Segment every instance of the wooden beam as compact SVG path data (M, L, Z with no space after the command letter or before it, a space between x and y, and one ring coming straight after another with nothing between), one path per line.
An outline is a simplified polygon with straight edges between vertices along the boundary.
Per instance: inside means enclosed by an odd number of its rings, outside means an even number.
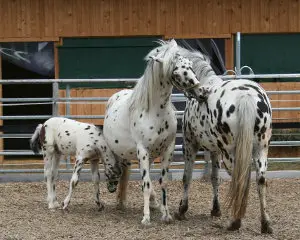
M57 42L59 41L59 37L45 37L37 38L25 37L21 37L19 38L0 38L0 42Z
M183 35L177 34L179 35L173 35L171 36L165 35L164 39L173 39L171 38L178 39L196 39L213 38L222 38L229 39L231 38L231 34L195 34Z
M59 60L58 51L58 47L62 45L62 40L55 42L54 45L54 61L55 75L55 79L58 79L59 77Z
M57 79L59 79L59 61L58 46L60 46L62 45L60 41L56 42L55 41L53 48L54 46L54 66L55 74L54 78ZM58 114L66 114L65 109L66 111L65 105L66 104L58 104ZM61 97L65 96L65 90L62 91L64 92L59 91L59 96ZM61 94L63 95L60 95Z
M232 37L228 39L225 39L225 66L227 70L234 70L234 38Z

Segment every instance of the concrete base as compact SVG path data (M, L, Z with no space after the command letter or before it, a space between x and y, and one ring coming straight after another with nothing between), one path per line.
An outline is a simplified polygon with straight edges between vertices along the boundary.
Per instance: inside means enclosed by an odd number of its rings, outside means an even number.
M0 174L0 183L15 182L35 182L44 181L44 175L39 173L30 174L12 173ZM267 172L267 179L280 178L300 178L300 171L287 170L285 171L271 171ZM182 180L183 172L169 172L169 180ZM193 175L193 179L198 179L203 178L204 174L204 170L194 170ZM70 173L59 173L59 180L63 180L68 181L72 178ZM80 181L91 181L91 173L82 173L80 176ZM220 177L225 180L229 180L230 178L228 174L224 170L220 170ZM130 180L141 180L141 176L137 172L130 175ZM160 178L160 173L151 173L151 179L155 181ZM101 177L101 181L106 180L104 175L102 172ZM255 172L252 172L252 179L255 179Z

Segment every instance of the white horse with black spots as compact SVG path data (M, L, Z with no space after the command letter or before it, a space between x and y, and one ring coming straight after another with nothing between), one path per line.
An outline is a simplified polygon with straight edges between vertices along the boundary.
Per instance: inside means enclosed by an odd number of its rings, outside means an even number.
M176 215L178 219L184 219L186 211L188 210L188 194L192 177L193 165L197 152L201 147L211 153L212 167L212 173L211 178L214 196L213 201L212 216L221 216L218 192L219 182L219 170L220 166L219 161L222 157L224 165L232 178L227 200L228 207L231 207L233 219L228 229L233 230L239 229L241 225L241 220L245 214L247 205L250 183L251 169L251 165L254 160L256 168L257 189L260 201L261 221L261 233L272 233L272 229L270 225L270 219L266 207L266 183L267 159L269 143L271 136L272 128L271 123L272 119L272 115L270 102L266 93L257 83L246 79L224 81L216 75L211 67L207 57L196 51L190 51L180 47L179 53L188 58L193 62L193 68L200 82L201 88L193 88L186 93L201 101L200 102L194 99L188 100L184 114L183 131L183 138L185 165L183 179L183 197L181 201L178 214ZM211 92L206 94L207 100L203 103L203 88L207 89Z
M94 181L95 200L99 210L102 210L104 206L99 197L100 193L99 188L100 177L99 172L99 161L101 158L104 165L107 181L107 187L110 192L116 192L117 186L122 168L116 160L114 155L108 146L103 136L101 129L92 124L88 124L65 118L59 117L52 117L42 124L38 125L30 141L31 149L36 153L42 152L44 160L44 172L47 183L47 197L48 205L50 209L58 208L60 205L57 200L56 196L55 183L58 173L59 161L64 157L75 155L76 160L69 188L69 193L63 203L63 209L66 209L70 201L73 190L77 184L79 179L79 174L85 162L89 160L91 168L93 183Z
M123 90L114 94L109 100L105 118L103 132L106 140L113 152L123 161L128 161L138 158L143 182L144 206L144 212L142 224L150 224L150 206L158 207L150 177L150 165L154 158L161 157L161 178L159 180L162 192L162 201L161 210L163 215L161 221L168 222L172 221L167 204L167 174L169 165L172 159L174 149L177 126L177 121L174 107L171 102L171 96L173 85L181 89L187 89L195 86L198 82L191 68L192 63L188 60L176 54L178 47L175 41L171 40L165 44L165 49L156 55L156 49L153 50L146 56L147 64L144 74L138 81L133 90ZM123 170L123 174L120 180L119 187L118 204L120 208L124 208L124 203L126 196L126 190L128 183L128 168Z

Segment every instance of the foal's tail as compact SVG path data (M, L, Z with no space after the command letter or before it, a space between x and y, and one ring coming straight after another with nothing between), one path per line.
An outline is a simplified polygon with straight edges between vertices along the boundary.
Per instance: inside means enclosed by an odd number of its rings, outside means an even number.
M41 130L43 126L42 124L38 124L38 125L35 130L35 131L32 136L30 140L30 147L32 151L36 154L38 154L39 153L41 149L40 136Z
M232 215L234 219L240 219L245 216L248 199L250 184L251 171L252 155L253 145L254 127L256 116L256 105L253 97L249 95L244 95L240 97L239 102L237 108L237 112L238 132L236 140L235 161L233 167L232 178L228 195L227 201L228 207L232 207Z

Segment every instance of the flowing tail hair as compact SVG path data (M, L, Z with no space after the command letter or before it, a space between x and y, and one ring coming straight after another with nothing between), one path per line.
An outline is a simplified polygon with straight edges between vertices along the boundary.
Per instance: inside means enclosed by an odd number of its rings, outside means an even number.
M253 97L249 95L242 95L238 101L237 112L238 132L236 140L235 160L233 167L232 178L228 194L226 201L226 205L231 208L233 219L240 219L244 217L246 210L248 199L250 185L251 171L252 156L253 146L253 140L254 128L256 116L256 104Z
M35 130L35 131L32 136L30 140L30 147L32 151L36 154L38 154L40 152L41 148L41 140L40 142L41 136L40 137L41 133L41 132L43 128L43 125L42 124L38 124L38 125Z

